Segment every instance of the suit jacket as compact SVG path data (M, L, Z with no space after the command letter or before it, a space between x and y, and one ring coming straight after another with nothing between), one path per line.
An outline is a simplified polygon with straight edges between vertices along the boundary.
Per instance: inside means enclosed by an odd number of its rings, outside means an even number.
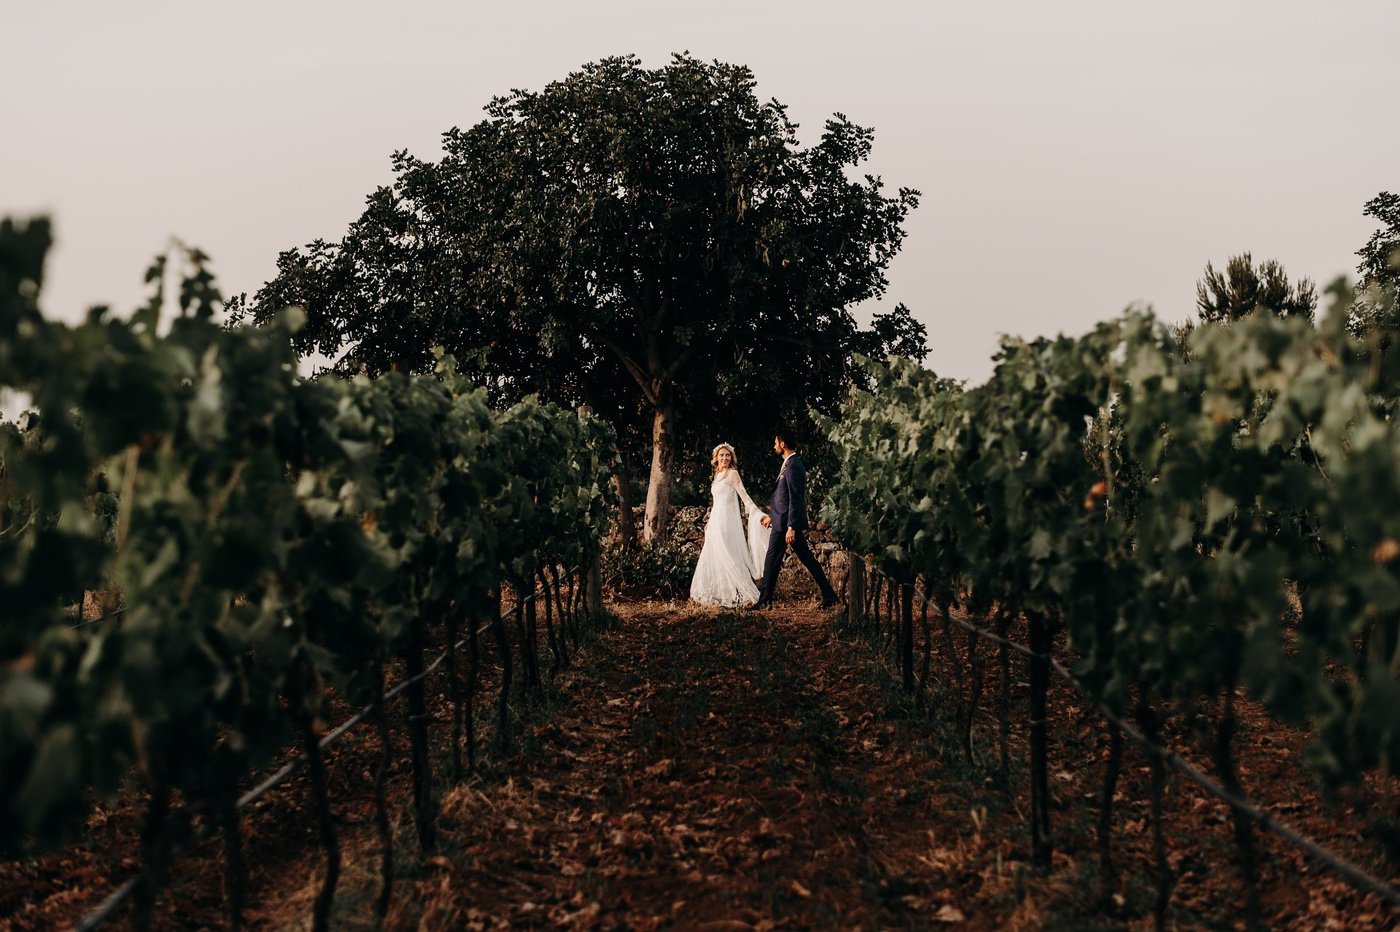
M780 533L789 528L804 531L808 529L807 502L805 487L805 466L795 452L785 461L770 503L770 515L774 531Z

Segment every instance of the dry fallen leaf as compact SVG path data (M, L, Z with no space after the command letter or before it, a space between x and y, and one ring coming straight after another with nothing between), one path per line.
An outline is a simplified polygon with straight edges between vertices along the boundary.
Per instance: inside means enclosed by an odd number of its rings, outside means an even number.
M959 923L965 921L965 917L963 913L955 907L945 903L933 916L936 921L950 924Z

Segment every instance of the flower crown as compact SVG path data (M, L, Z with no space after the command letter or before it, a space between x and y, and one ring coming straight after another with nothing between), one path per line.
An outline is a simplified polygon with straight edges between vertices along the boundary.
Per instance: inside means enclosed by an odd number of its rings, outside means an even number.
M712 450L712 459L722 449L728 449L732 456L736 455L733 446L727 442L722 442L714 447Z

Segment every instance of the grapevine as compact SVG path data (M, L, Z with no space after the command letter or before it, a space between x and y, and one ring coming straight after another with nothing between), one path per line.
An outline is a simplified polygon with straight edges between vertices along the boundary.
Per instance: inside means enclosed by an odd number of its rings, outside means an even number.
M1323 325L1259 313L1235 324L1196 327L1187 352L1167 327L1146 313L1132 311L1078 338L1004 340L991 380L970 390L904 362L872 367L873 391L854 393L841 420L826 425L840 456L840 471L822 515L852 551L897 586L920 590L947 621L953 604L975 617L1020 617L1027 625L1032 849L1047 864L1053 846L1048 806L1046 707L1052 650L1065 650L1075 683L1104 708L1111 752L1102 805L1111 806L1126 715L1155 743L1166 717L1179 713L1212 718L1214 776L1234 799L1243 792L1234 758L1236 693L1243 688L1282 720L1312 726L1309 766L1327 783L1353 782L1369 771L1393 774L1400 765L1400 691L1395 677L1400 639L1400 487L1394 475L1400 429L1389 415L1397 361L1379 340L1360 340L1346 331L1344 295ZM1251 816L1236 807L1235 833L1252 907L1254 861ZM905 632L898 651L906 688L913 688L912 610L908 596L892 612ZM1170 891L1169 871L1159 842L1161 889ZM1100 822L1102 858L1108 862L1107 817ZM1160 790L1163 760L1153 757L1153 785ZM974 705L981 668L972 645Z
M303 380L291 342L301 315L290 309L266 327L221 327L214 318L220 300L202 252L180 247L151 266L151 301L126 321L97 308L76 327L46 320L39 307L48 225L0 223L0 386L28 394L34 412L0 431L0 710L0 836L28 846L62 839L91 804L134 774L148 800L143 845L148 877L136 894L144 916L170 860L177 798L187 812L208 812L223 828L231 876L240 862L236 802L244 784L294 736L308 763L327 862L314 924L325 928L340 863L321 770L320 747L332 692L357 705L383 703L386 665L400 663L407 674L416 822L420 847L431 851L435 818L424 709L424 653L431 639L457 643L460 630L498 616L503 586L527 594L540 574L593 561L609 503L615 451L610 429L592 417L529 401L499 412L443 358L433 375ZM85 592L103 593L108 623L75 626L69 613ZM162 326L167 283L178 264L177 316ZM448 681L458 720L468 716L454 666ZM530 608L520 647L533 658L534 599ZM379 909L387 907L390 850L384 832L385 886ZM230 886L235 922L240 894L235 876Z

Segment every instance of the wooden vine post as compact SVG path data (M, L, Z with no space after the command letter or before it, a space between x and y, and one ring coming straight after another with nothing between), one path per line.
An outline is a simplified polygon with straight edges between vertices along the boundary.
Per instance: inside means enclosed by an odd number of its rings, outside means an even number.
M435 814L432 792L431 760L429 755L428 712L423 678L425 635L421 618L414 618L409 627L409 642L405 656L405 668L410 680L408 691L409 728L412 768L412 792L416 827L421 851L426 855L436 851Z
M865 590L865 559L851 551L848 555L847 592L847 604L848 620L853 630L857 630L864 622Z
M913 616L914 583L910 582L900 582L900 601L898 609L899 621L899 652L904 692L908 694L914 691Z
M1032 852L1035 863L1042 867L1048 867L1052 861L1053 845L1050 832L1048 766L1047 700L1051 638L1048 620L1040 613L1027 611L1029 647L1034 656L1027 659L1029 686L1028 719L1030 751L1030 760Z

